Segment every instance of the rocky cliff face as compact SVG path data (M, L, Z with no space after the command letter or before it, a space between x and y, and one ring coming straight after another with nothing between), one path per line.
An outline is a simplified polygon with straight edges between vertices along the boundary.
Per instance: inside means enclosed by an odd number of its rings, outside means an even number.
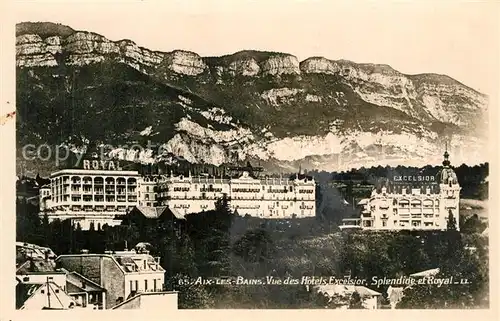
M75 31L68 27L19 24L16 42L16 61L18 68L18 107L21 112L18 136L34 139L29 132L37 127L36 137L43 138L51 133L33 123L32 114L45 113L45 121L62 126L67 120L67 101L76 101L74 88L85 94L76 103L89 114L99 112L108 118L100 135L92 139L104 143L114 143L105 140L133 140L143 136L153 139L169 153L182 156L192 162L206 162L216 164L234 161L235 153L239 159L258 159L292 168L303 162L317 168L336 169L341 166L379 164L395 161L419 161L424 164L429 157L441 154L445 139L462 148L462 152L456 152L456 161L472 163L486 161L481 151L488 142L479 129L487 127L488 100L486 96L446 76L430 74L405 75L386 65L360 64L344 60L335 61L315 56L300 62L293 55L273 52L244 51L221 57L201 57L196 53L179 50L171 52L159 52L140 47L130 40L112 41L92 32ZM81 131L67 136L93 136L86 121L82 120ZM145 151L140 158L145 162L158 161L158 154ZM49 105L65 103L60 116ZM119 123L112 121L119 109L125 120ZM52 113L33 109L45 106ZM34 108L35 97L42 102ZM67 88L63 95L58 88ZM61 143L69 137L60 137ZM340 166L339 154L343 160Z

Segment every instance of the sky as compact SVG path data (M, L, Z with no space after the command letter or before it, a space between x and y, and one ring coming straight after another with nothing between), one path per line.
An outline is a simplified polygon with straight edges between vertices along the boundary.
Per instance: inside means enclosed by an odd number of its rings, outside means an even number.
M111 40L130 39L139 45L152 50L167 51L181 49L193 51L203 56L215 56L228 54L247 49L285 52L295 55L300 61L312 56L321 56L331 59L345 59L360 63L374 63L387 64L406 74L431 73L446 74L473 88L489 95L497 95L499 63L499 38L500 2L493 0L470 2L455 0L427 1L389 1L281 0L197 1L193 0L173 1L130 0L114 1L16 1L14 7L15 21L50 21L65 24L75 29L97 32Z

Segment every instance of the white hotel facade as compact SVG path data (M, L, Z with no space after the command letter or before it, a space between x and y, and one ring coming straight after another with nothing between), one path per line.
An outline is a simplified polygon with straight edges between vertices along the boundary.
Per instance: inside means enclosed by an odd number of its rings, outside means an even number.
M82 229L89 229L91 224L97 229L105 224L111 226L121 224L120 218L137 205L153 207L158 206L168 206L185 215L215 209L215 202L225 194L229 199L231 210L242 216L248 215L263 218L276 219L312 217L316 214L315 192L316 184L312 178L298 174L288 178L254 178L247 172L243 172L239 177L231 178L196 177L170 174L150 177L141 177L137 171L122 170L118 163L108 162L91 163L84 161L84 169L65 169L52 173L50 177L51 183L40 188L40 216L47 215L50 222L56 219L65 220L70 219L74 225L79 224Z
M448 159L449 155L446 151L444 155L443 167L436 176L396 176L391 179L385 179L373 190L370 198L364 199L357 204L361 206L361 214L359 219L345 219L342 228L360 228L364 230L446 230L450 212L455 219L457 231L459 227L459 203L461 187Z
M140 179L138 171L81 169L64 169L51 174L51 184L40 189L40 194L43 198L40 203L41 215L47 214L49 221L56 219L64 220L71 219L74 224L79 224L84 229L89 229L92 222L96 229L105 224L112 225L119 225L121 221L114 218L124 214L138 204L138 186Z
M172 176L164 177L159 185L158 201L160 205L167 205L185 214L213 210L215 206L215 201L225 194L229 197L231 210L243 216L247 215L264 218L276 219L312 217L316 215L315 191L316 185L313 179L300 174L287 178L254 178L245 170L240 177L229 179L220 178Z

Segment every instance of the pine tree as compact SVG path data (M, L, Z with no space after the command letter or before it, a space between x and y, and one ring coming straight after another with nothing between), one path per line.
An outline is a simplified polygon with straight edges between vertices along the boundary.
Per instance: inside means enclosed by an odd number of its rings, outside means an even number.
M456 231L457 229L456 224L456 220L451 210L449 210L449 213L447 223L447 230L452 231Z

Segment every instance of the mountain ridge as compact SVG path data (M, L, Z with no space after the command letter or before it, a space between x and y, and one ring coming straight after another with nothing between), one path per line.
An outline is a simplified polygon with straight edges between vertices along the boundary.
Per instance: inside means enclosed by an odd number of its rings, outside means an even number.
M16 62L18 70L18 106L22 121L18 131L22 142L26 143L35 136L57 142L58 137L34 123L37 119L29 115L30 111L53 126L69 127L66 111L68 102L78 101L88 120L81 120L76 135L91 137L102 144L122 136L125 142L150 131L160 133L152 137L169 148L169 153L178 154L192 161L219 164L235 161L231 155L238 154L238 160L257 159L268 161L273 166L297 167L301 160L316 168L330 168L339 164L332 163L335 154L349 155L350 160L341 166L350 166L356 163L371 162L377 165L394 158L407 161L414 157L424 161L430 157L440 157L445 140L462 149L457 155L457 161L484 162L482 151L487 143L486 132L488 101L486 96L446 75L430 74L405 75L385 64L359 64L346 60L331 60L321 57L311 57L299 62L297 57L286 53L246 50L218 57L202 57L193 52L180 50L168 52L154 51L138 46L131 40L112 41L96 33L75 30L67 26L50 23L27 23L16 26ZM116 116L118 110L128 118L119 124L112 119L104 121L104 130L96 128L97 136L88 130L96 107L105 115ZM60 129L66 136L59 139L62 144L74 133ZM388 155L372 152L378 148L392 151ZM464 155L463 149L474 151L476 156ZM149 155L140 161L155 162ZM37 128L37 133L28 132L30 126ZM39 104L34 106L32 100L36 97ZM217 137L212 141L202 135ZM105 84L107 91L97 89Z
M422 77L426 77L445 79L450 82L461 85L483 96L487 97L487 95L447 75L429 72L413 74L403 73L395 69L390 64L380 63L356 62L346 59L339 59L335 60L321 56L312 56L298 62L301 64L312 59L323 59L331 62L344 63L348 65L353 65L361 67L382 67L400 75L417 78ZM105 36L96 32L74 29L64 24L48 22L21 22L16 25L16 37L28 34L36 34L40 35L40 29L48 28L49 29L59 28L63 31L57 32L51 32L45 37L56 36L66 37L75 33L81 32L105 38ZM296 57L292 54L283 52L252 50L248 49L238 51L231 54L226 54L219 56L199 56L205 60L223 60L227 59L233 61L238 59L245 58L245 53L253 53L256 55L282 55ZM176 52L184 52L198 55L196 52L182 49L175 49L170 51L152 50L143 46L139 46L131 39L124 38L117 40L109 40L114 43L125 42L129 42L141 49L150 51L154 53L163 54L170 54ZM259 62L264 59L260 59Z

